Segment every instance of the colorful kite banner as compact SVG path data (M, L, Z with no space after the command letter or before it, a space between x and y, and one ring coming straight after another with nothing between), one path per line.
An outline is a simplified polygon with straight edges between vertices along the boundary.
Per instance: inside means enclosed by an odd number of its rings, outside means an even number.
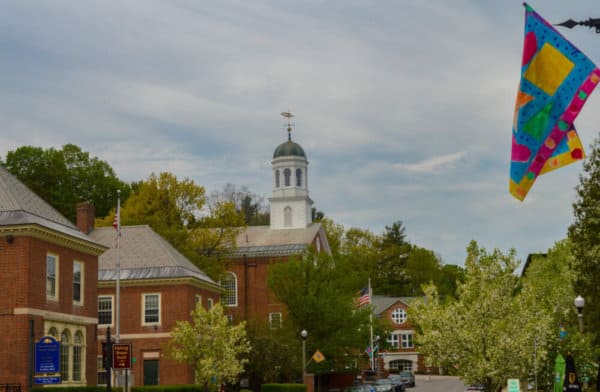
M573 123L588 98L600 80L600 69L529 6L524 4L526 9L523 56L520 83L516 99L512 138L512 147L509 192L519 200L523 200L539 175L571 163L584 157L583 149Z

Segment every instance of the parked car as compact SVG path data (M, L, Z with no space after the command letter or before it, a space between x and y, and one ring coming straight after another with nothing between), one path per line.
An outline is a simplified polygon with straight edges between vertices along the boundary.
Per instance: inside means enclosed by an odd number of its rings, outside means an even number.
M485 388L483 384L479 383L475 383L470 385L465 389L465 392L476 392L485 391Z
M388 378L376 379L374 385L377 392L405 392L405 385L401 382L396 382Z
M345 392L376 392L374 386L369 384L358 384L360 385L355 385L348 387L343 391Z
M398 374L403 383L407 386L411 387L415 387L415 377L413 373L409 371L403 371Z

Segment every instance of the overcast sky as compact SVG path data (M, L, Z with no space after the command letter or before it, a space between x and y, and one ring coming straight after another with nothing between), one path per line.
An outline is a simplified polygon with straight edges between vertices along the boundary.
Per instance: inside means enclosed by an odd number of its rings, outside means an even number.
M187 0L161 1L3 1L0 16L0 156L23 145L59 148L71 142L112 165L120 179L131 181L147 178L152 172L170 171L181 178L189 177L211 192L229 183L246 186L266 198L271 193L270 161L275 147L287 138L282 111L295 113L293 139L304 147L308 157L310 194L317 208L346 228L357 227L380 233L395 220L403 220L409 241L437 252L446 264L464 264L466 244L473 238L486 248L515 249L520 260L532 252L545 251L564 236L573 219L572 206L582 165L577 163L539 178L523 203L513 198L507 190L514 102L520 73L524 12L521 0L281 1L209 1ZM551 23L600 17L599 0L532 0L529 4ZM576 123L584 145L589 146L600 130L600 91L592 95ZM600 64L600 35L585 27L560 31L594 61Z

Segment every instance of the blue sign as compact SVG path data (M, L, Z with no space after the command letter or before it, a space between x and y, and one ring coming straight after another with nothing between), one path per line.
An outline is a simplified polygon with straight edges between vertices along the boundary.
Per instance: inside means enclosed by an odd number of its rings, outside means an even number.
M45 336L35 343L35 373L60 373L60 342L56 341L52 336Z
M50 384L59 384L60 382L60 376L45 376L43 377L35 377L35 384L45 384L43 385Z

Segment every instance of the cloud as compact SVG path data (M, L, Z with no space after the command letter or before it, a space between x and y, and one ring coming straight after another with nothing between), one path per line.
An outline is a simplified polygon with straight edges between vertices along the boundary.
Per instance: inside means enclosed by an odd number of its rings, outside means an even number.
M428 159L413 163L396 163L392 165L394 169L402 171L426 173L432 173L437 172L445 168L454 168L456 163L462 159L467 155L467 151L460 151L462 152L453 153Z

